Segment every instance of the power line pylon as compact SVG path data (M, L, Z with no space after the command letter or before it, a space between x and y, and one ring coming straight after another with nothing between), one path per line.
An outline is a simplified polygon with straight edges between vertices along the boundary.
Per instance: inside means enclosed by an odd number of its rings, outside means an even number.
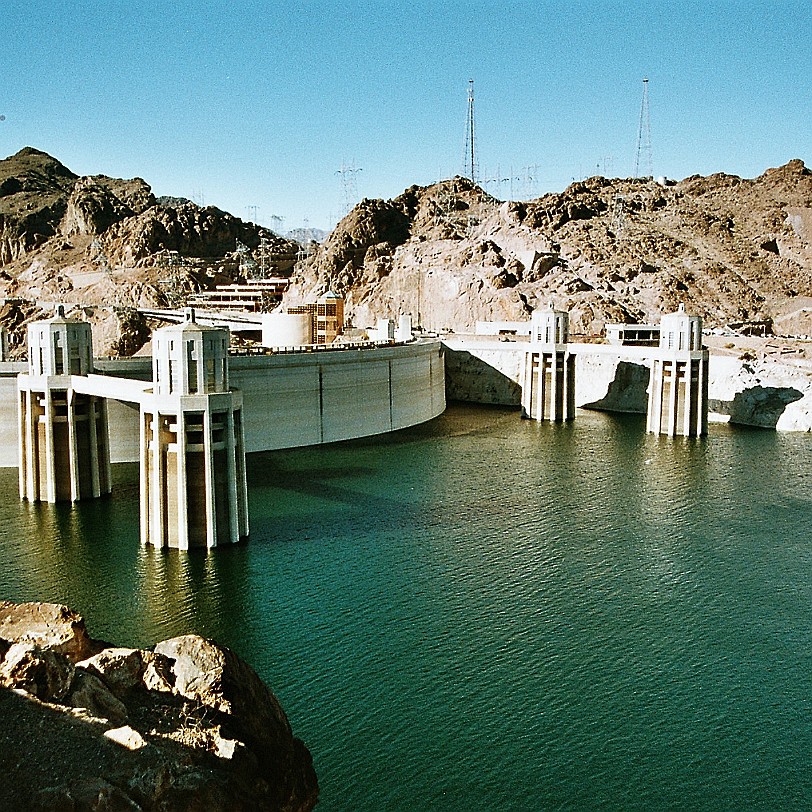
M348 214L357 201L358 197L356 175L363 169L355 166L353 161L349 165L342 161L342 167L335 173L341 175L344 198L344 215Z
M243 243L239 240L236 240L236 247L235 252L237 256L238 260L239 275L245 279L249 279L258 278L259 272L259 267L250 249Z
M185 263L177 251L163 249L158 256L158 266L164 278L158 280L158 288L163 293L167 306L172 309L177 309L183 307L186 301L185 278Z
M626 223L626 202L624 196L620 195L616 195L613 202L612 224L612 228L615 234L616 240L622 236Z
M260 258L259 265L259 278L264 279L269 276L271 245L270 241L266 236L261 236L258 249Z
M112 270L107 256L103 249L100 239L94 239L91 245L92 250L95 254L94 259L99 265L102 271L108 274L112 274Z
M526 200L538 197L539 179L539 169L541 168L539 164L533 164L522 169L522 199Z
M469 78L468 95L468 103L464 154L463 167L463 175L469 178L472 182L476 183L477 166L475 156L475 126L474 103L474 80Z
M643 77L643 93L639 121L634 177L653 177L653 166L651 138L648 85L649 79Z

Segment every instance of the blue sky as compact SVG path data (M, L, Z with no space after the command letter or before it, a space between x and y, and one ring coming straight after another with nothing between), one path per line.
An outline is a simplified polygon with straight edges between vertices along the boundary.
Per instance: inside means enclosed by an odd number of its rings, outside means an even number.
M648 77L654 174L677 178L720 171L751 177L796 157L812 164L812 5L808 2L546 2L311 2L168 1L22 0L0 7L0 30L5 32L0 53L0 156L30 145L51 153L75 172L146 178L156 194L182 195L276 227L283 216L285 229L303 226L328 227L344 213L341 166L360 169L353 174L359 197L393 197L413 183L425 184L462 171L469 77L475 81L478 165L481 179L514 177L513 196L561 190L575 178L597 173L624 177L633 174L643 77ZM510 196L510 182L485 184L500 197Z

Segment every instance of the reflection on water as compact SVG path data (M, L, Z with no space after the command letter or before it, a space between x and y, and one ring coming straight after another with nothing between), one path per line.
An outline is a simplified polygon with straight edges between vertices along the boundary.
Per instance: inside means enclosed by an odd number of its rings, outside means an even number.
M812 726L808 711L812 685L812 502L810 437L713 427L706 441L646 436L643 418L580 412L574 425L538 425L506 410L454 407L433 423L381 438L249 457L251 540L206 556L139 547L137 465L115 466L114 497L78 506L27 505L16 500L16 471L0 471L7 498L0 505L0 594L11 599L57 600L82 611L95 635L138 646L190 630L218 639L245 655L272 685L315 757L325 809L534 809L559 806L773 808L812 802Z

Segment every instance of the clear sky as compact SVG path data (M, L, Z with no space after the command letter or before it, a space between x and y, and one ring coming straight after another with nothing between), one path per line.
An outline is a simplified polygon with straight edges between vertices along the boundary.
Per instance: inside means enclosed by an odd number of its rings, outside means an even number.
M172 0L3 0L0 15L0 156L30 145L51 153L76 173L145 178L156 194L186 196L276 228L284 216L284 230L301 226L328 227L344 213L343 178L354 179L359 197L393 197L413 183L424 184L462 172L469 79L474 79L477 159L481 179L513 178L513 196L562 190L571 180L592 174L633 175L644 76L648 77L654 174L677 178L720 171L751 177L796 157L812 162L812 3L793 0L709 2L632 1L374 2ZM510 182L484 184L496 196L510 197ZM342 166L360 170L339 175Z

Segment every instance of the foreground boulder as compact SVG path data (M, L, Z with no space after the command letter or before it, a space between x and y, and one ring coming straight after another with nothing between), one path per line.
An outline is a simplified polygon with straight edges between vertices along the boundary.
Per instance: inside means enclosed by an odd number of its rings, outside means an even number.
M3 601L0 605L0 780L0 809L85 810L309 810L317 803L318 786L309 751L292 732L281 705L253 669L227 648L193 634L157 643L154 652L106 646L89 638L83 619L63 606L48 604L12 604Z

